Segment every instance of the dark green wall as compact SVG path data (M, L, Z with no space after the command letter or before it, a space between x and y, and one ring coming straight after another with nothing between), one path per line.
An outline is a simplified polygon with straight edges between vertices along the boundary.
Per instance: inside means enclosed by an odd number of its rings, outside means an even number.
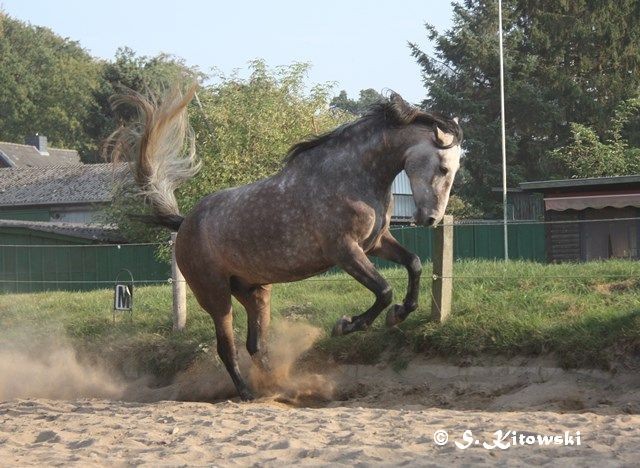
M454 259L504 259L504 241L502 225L455 225L454 230ZM509 247L509 258L513 260L525 260L541 262L546 262L545 245L545 232L544 225L540 224L528 225L508 225ZM409 250L417 254L424 262L432 259L432 236L433 230L422 227L410 227L408 228L391 228L391 232L396 239ZM391 263L375 259L375 264L388 267Z
M0 219L17 220L40 221L50 221L50 213L48 209L44 208L36 209L37 208L32 209L16 210L14 209L0 208Z
M87 290L101 288L111 288L118 272L124 268L131 270L135 280L163 281L170 277L170 266L156 261L154 254L154 246L140 246L92 245L87 241L71 237L14 228L0 228L0 292L27 292L47 290ZM79 245L74 247L65 247L68 245Z
M69 237L16 228L0 228L0 292L27 292L47 290L87 290L101 288L111 288L118 272L124 268L131 270L136 281L164 281L170 277L170 265L156 261L154 254L154 246L104 245L92 245L90 241ZM503 227L499 225L484 225L480 226L458 225L454 227L454 259L503 259ZM511 225L509 229L509 241L510 259L519 259L546 262L544 225ZM420 227L391 229L398 241L425 261L430 260L432 255L432 230ZM375 259L376 265L389 267L390 263ZM63 247L36 247L36 245L57 246ZM85 247L66 247L71 244Z

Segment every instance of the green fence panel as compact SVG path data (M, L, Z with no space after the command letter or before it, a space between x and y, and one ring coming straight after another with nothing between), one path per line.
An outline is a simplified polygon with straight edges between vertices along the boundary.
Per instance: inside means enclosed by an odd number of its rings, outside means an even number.
M541 224L533 225L523 225L517 225L509 226L509 250L510 258L528 260L542 262L546 262L545 239L545 226Z
M454 230L454 259L499 259L504 258L504 233L502 225L455 225ZM526 225L512 225L508 227L510 259L518 259L542 262L546 262L545 243L545 230L543 225ZM429 261L432 257L432 229L421 227L412 227L408 228L392 228L391 233L404 247L418 255L422 261ZM388 266L389 262L374 260L377 265Z
M155 257L155 246L120 245L106 245L83 244L81 240L25 230L4 229L0 231L0 292L15 293L54 290L88 290L102 288L109 288L121 269L131 270L135 280L152 282L163 281L170 277L170 264L158 261Z
M4 208L0 208L0 219L14 220L31 221L50 221L51 217L50 213L48 209L17 210L13 210Z
M454 226L454 259L475 258L475 241L474 230L475 226L462 225Z
M17 232L0 229L0 292L29 292L51 290L87 290L110 287L121 269L130 269L136 281L163 281L170 277L170 265L155 259L155 246L115 245L106 246L86 244L80 247L69 246L75 239L29 231ZM454 259L503 259L503 225L456 225L454 229ZM544 225L510 225L509 230L509 258L542 262L546 261ZM431 260L433 230L423 227L391 228L392 234L404 247L418 255L423 262ZM391 263L372 257L375 264L380 267L396 266ZM29 245L60 245L60 247L29 247Z

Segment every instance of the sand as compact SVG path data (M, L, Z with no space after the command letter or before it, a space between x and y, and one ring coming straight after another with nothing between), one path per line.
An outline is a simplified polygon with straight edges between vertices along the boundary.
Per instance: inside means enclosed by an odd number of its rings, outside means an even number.
M483 357L455 361L415 358L401 371L390 365L363 366L307 361L302 367L299 358L319 336L320 331L304 324L285 324L275 329L271 360L278 364L270 378L251 371L250 360L244 355L241 364L261 398L251 403L238 402L228 374L210 358L202 359L167 386L152 386L146 378L126 379L98 361L82 359L63 338L48 343L26 338L0 345L0 466L51 465L99 466L140 465L154 466L301 465L391 465L530 464L605 466L636 465L640 460L640 372L629 363L610 372L591 370L564 370L555 366L553 357L506 359ZM501 448L496 447L496 431L502 431ZM540 446L538 439L554 443Z
M416 360L400 373L387 366L336 366L311 382L333 386L331 399L320 390L314 397L308 385L299 393L291 386L255 402L222 401L217 403L165 401L137 402L100 398L65 399L15 398L0 403L0 465L20 465L148 465L152 466L215 465L402 465L444 466L454 464L531 464L605 466L636 465L640 459L640 374L636 372L563 371L543 361L510 361L460 366L436 360ZM509 448L484 449L482 442L492 443L498 430L516 432L516 439L570 434L574 445L514 445L511 437L504 438ZM433 438L437 430L446 430L449 438L445 445L435 445ZM145 398L165 396L161 388L147 394ZM469 449L458 448L454 442L465 443L472 441ZM170 394L188 392L173 385ZM467 440L463 437L466 430L472 431Z
M412 464L443 466L453 463L505 463L602 466L637 463L640 458L640 417L627 415L563 414L552 412L504 412L462 411L427 408L393 409L367 408L291 408L268 403L241 404L230 402L216 404L167 402L149 404L127 403L104 400L81 400L72 402L41 400L22 400L0 404L0 457L3 465L159 465L251 465L257 463L271 466L300 464L323 465L385 464L389 465ZM493 429L508 428L530 435L541 434L581 433L581 446L522 446L490 450L475 445L467 449L458 449L452 442L444 446L435 445L432 438L434 432L444 428L448 431L452 440L463 441L462 435L467 428L483 440L492 440Z

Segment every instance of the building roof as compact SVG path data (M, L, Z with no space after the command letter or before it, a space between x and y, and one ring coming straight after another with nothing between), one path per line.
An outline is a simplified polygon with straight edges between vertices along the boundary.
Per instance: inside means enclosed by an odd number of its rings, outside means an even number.
M544 196L544 207L546 211L584 210L589 208L593 209L614 208L640 207L640 174L634 175L607 177L599 177L575 179L537 181L520 183L520 188L525 192L541 192Z
M640 184L640 173L639 175L635 175L608 177L601 177L574 179L553 180L524 182L519 184L520 188L524 190L562 189L565 188L583 188L607 185Z
M0 220L0 229L5 228L19 228L73 237L102 242L110 242L125 243L124 238L115 226L103 225L57 222L28 221L14 220Z
M0 206L46 206L66 204L108 203L112 198L114 184L124 176L126 167L125 163L115 168L112 164L80 164L72 166L68 165L37 167L0 169Z
M76 150L53 148L49 147L46 154L41 154L35 146L6 142L0 142L0 163L3 162L10 167L34 167L58 165L75 165L80 163L80 157Z

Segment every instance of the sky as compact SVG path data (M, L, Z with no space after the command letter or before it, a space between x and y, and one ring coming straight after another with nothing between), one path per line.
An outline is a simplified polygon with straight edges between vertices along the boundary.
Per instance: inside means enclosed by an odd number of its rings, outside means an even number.
M162 52L178 56L207 74L214 66L226 75L237 69L246 70L248 61L261 57L270 66L286 65L295 62L310 62L312 66L308 83L336 82L335 94L344 88L352 98L357 97L361 89L372 88L380 92L386 88L395 90L408 100L417 104L427 95L421 80L420 69L408 50L407 41L416 42L425 52L431 50L424 26L426 21L442 32L451 26L452 9L450 0L402 0L398 1L324 0L311 2L284 0L247 1L145 0L0 0L0 9L13 17L35 25L48 27L59 35L77 41L95 57L112 60L118 47L128 46L139 55L154 56Z

